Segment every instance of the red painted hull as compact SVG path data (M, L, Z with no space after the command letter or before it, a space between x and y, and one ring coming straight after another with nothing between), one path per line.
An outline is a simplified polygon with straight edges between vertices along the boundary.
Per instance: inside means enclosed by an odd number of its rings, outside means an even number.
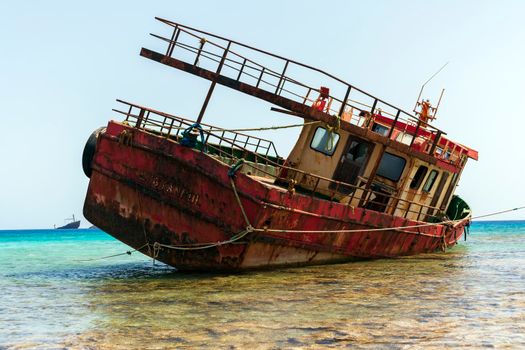
M311 231L363 229L363 231L348 233L339 232L335 233L252 232L237 242L199 250L178 250L163 248L156 252L151 248L155 242L165 245L177 246L226 241L246 228L246 223L227 174L229 166L206 154L158 136L110 121L106 133L100 135L92 165L93 170L84 207L84 216L95 225L132 247L150 256L154 254L158 260L182 270L236 270L282 266L329 263L360 259L393 257L434 251L459 240L464 230L463 225L451 226L442 225L372 232L366 229L408 226L420 223L361 208L353 208L346 205L296 193L260 181L241 173L236 174L235 182L241 201L251 226L259 228ZM118 141L124 130L131 136L125 143Z

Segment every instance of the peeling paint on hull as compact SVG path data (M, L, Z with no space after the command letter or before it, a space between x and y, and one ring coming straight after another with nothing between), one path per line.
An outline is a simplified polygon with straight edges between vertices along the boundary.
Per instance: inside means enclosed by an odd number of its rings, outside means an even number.
M204 153L184 147L165 138L110 121L106 133L100 135L92 165L93 170L84 206L84 216L94 224L123 242L149 256L155 254L150 247L155 243L178 246L199 243L212 243L225 241L247 228L227 175L229 166ZM444 241L449 245L458 241L463 233L463 226L451 227L440 225L416 229L392 230L377 232L362 231L351 233L300 233L252 232L237 242L202 250L181 251L165 248L159 250L156 259L181 270L220 271L330 263L363 259L402 256L434 251L442 247ZM398 227L419 224L410 220L360 208L352 208L346 205L287 191L264 183L239 172L234 180L251 225L258 228L320 231ZM124 144L119 136L124 132L132 136Z

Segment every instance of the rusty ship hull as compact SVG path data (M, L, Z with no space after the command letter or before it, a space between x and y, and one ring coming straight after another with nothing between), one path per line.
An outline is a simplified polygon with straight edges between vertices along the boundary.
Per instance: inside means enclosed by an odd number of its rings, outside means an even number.
M363 208L354 208L348 205L287 190L255 176L239 172L234 177L235 190L228 174L231 166L204 152L183 146L178 142L116 122L110 122L105 132L100 134L91 164L92 172L84 206L84 216L92 223L121 241L145 254L180 270L195 271L225 271L341 262L354 260L403 256L434 251L455 243L463 235L465 222L454 225L431 225L418 227L419 222ZM231 243L221 244L244 231L243 238ZM208 249L192 249L208 245Z

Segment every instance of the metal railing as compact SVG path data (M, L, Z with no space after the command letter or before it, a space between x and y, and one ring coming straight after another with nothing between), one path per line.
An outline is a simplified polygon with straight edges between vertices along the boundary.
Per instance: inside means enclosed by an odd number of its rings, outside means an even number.
M222 75L288 99L306 106L312 106L316 100L316 94L320 94L320 88L291 77L292 73L298 76L312 76L310 80L314 80L336 92L330 94L323 112L340 118L356 126L363 127L366 119L371 117L386 116L390 118L390 125L386 125L388 130L382 134L387 137L395 139L401 132L404 137L397 141L408 144L413 149L448 161L450 157L445 157L445 152L437 152L442 135L446 133L422 121L410 113L370 94L325 71L236 41L175 22L156 17L156 19L172 28L171 36L167 37L151 33L150 35L169 44L164 55L179 59L190 64L214 71L218 71ZM274 62L262 65L260 61L272 61ZM371 113L368 117L365 112ZM219 65L223 60L223 66Z
M409 213L415 213L418 221L428 218L438 218L434 215L441 215L442 211L438 208L403 199L398 195L390 195L360 186L338 181L300 170L283 164L283 159L279 157L272 141L234 131L215 127L211 125L201 124L205 138L206 148L210 152L231 159L230 164L241 158L251 158L254 162L246 162L245 165L253 168L269 177L274 179L276 184L282 183L291 190L296 190L307 195L319 197L331 200L342 201L351 206L354 199L362 199L362 206L394 214L398 209L406 219ZM113 109L113 111L125 116L124 122L130 126L175 141L180 141L182 131L193 125L194 121L169 114L128 102L116 100L128 108L125 110ZM272 173L257 166L259 163L276 167L276 172Z
M180 117L175 116L159 111L121 100L116 100L127 107L126 111L115 109L113 111L125 116L124 122L129 124L137 128L152 132L160 136L168 137L178 141L182 136L182 132L189 127L193 125L194 121ZM200 123L204 133L206 135L204 143L208 145L212 144L217 147L225 146L233 151L232 144L238 149L255 154L263 155L269 159L281 159L278 154L275 146L272 141L243 133L221 128L206 124ZM230 156L234 155L231 152Z

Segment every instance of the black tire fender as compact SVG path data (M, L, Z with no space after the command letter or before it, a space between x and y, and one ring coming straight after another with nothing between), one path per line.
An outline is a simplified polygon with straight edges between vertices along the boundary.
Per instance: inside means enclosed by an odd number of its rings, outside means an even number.
M106 127L100 127L94 131L89 137L85 145L82 156L82 167L85 174L90 179L92 172L92 163L93 159L96 149L98 136L105 131Z

